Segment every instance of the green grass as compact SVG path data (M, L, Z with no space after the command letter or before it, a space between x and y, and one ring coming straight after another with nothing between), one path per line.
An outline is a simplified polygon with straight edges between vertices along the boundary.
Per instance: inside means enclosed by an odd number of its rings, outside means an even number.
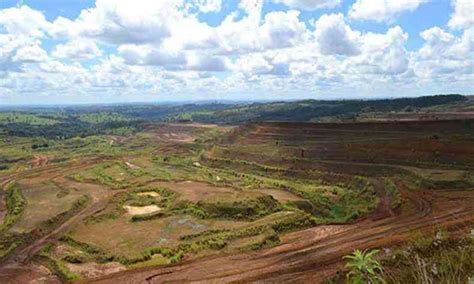
M34 229L45 221L64 212L66 212L81 198L82 194L71 189L64 189L53 183L44 183L42 184L35 184L30 186L20 185L19 186L26 202L26 206L23 212L12 227L11 230L18 232L27 232ZM70 194L64 195L64 190L69 190Z
M27 204L27 202L21 191L20 187L16 183L12 183L7 186L6 201L7 209L7 213L5 217L4 222L0 227L0 230L4 230L12 226L20 217L23 213Z
M402 202L401 195L395 184L392 180L388 179L385 179L384 181L385 189L388 193L391 200L390 208L395 209L401 206Z
M200 201L197 203L183 201L176 204L172 209L175 212L183 214L190 214L199 218L207 219L211 218L222 219L249 220L247 221L255 220L264 216L281 210L280 204L272 196L263 196L255 198L247 198L233 202L221 201L214 202Z
M110 112L99 112L95 113L80 113L78 117L80 121L96 124L100 123L111 122L123 122L132 120L128 117L124 115L118 113Z
M36 125L52 125L60 122L58 120L52 117L39 114L32 113L16 112L0 112L0 124L11 123L22 123Z
M170 262L170 260L160 254L155 254L150 258L152 259L143 262L139 262L129 265L128 267L132 269L145 267L162 265L171 263Z
M62 260L56 260L47 256L42 256L47 259L46 265L50 268L50 270L54 272L55 274L59 276L59 278L63 280L63 282L68 282L80 279L80 275L69 270L65 264Z
M383 260L382 263L384 270L383 276L387 283L468 283L468 279L473 276L474 268L474 242L473 237L437 239L425 237L423 241L419 240L409 246L409 250L402 248L395 251L390 257Z

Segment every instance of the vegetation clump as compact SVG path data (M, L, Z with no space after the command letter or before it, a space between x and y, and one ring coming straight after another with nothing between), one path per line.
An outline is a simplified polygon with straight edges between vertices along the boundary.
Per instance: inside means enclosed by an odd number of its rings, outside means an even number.
M380 252L374 249L369 251L365 250L361 251L357 249L350 255L343 257L348 260L346 267L350 269L347 275L347 278L350 283L361 284L366 283L370 283L374 284L378 283L382 283L380 275L382 268L379 262L374 257Z
M264 216L281 210L281 207L277 200L270 196L261 196L253 199L249 199L239 200L231 202L219 201L211 203L204 201L200 201L196 203L188 202L184 201L180 202L174 206L173 210L185 214L190 214L200 218L218 218L242 220L254 220Z
M20 217L24 210L26 206L26 201L21 192L20 187L16 184L12 184L7 187L6 200L7 210L7 214L3 223L0 228L3 230L13 225L16 220Z

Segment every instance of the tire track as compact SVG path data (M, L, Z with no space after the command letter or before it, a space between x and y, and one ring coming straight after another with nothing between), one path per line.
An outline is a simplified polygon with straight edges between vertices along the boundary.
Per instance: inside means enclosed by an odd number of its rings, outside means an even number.
M462 230L474 225L474 195L469 198L461 198L456 195L466 192L451 191L449 199L436 193L403 191L403 196L413 207L413 212L408 214L403 212L396 216L391 216L377 221L366 219L360 222L346 226L347 230L315 241L311 239L312 233L318 227L292 234L299 237L292 239L291 234L285 242L277 247L257 252L228 255L192 260L176 265L149 268L120 272L89 281L95 283L153 283L174 282L178 283L195 282L217 283L228 282L306 282L311 281L315 283L321 282L324 278L334 273L343 264L342 257L351 252L354 248L389 247L399 244L407 240L413 232L426 232L441 225L451 230L456 231Z

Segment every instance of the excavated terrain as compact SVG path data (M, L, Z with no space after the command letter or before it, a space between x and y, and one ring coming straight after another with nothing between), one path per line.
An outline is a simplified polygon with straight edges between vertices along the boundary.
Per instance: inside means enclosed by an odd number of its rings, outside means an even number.
M216 170L232 170L242 173L258 173L263 176L274 176L333 184L349 181L359 176L369 181L373 186L377 199L377 204L371 212L344 223L321 225L284 234L279 245L255 251L186 258L181 263L125 270L90 279L83 279L78 282L109 283L209 282L213 283L262 281L266 282L319 283L343 267L343 257L355 249L376 248L389 248L403 244L416 233L431 233L440 228L453 232L468 233L474 225L474 120L449 120L445 121L424 121L332 124L292 123L266 122L246 125L236 128L206 150L198 164ZM52 231L21 247L0 261L0 283L22 283L40 279L49 284L62 281L44 268L43 260L35 255L48 243L53 243L88 217L102 210L113 195L111 191L97 187L90 190L91 201L87 206ZM106 158L88 158L60 165L52 164L42 157L37 157L33 168L0 177L0 185L5 189L13 182L38 178L59 180L71 172L107 161ZM165 140L167 145L157 149L179 149L195 139L188 133L175 134L162 131L155 136L161 141ZM394 197L389 194L385 182L389 177L400 194L400 204L393 207ZM190 192L195 200L205 199L198 195L206 189L198 188ZM302 197L288 192L289 200L298 200ZM208 186L214 191L220 188Z

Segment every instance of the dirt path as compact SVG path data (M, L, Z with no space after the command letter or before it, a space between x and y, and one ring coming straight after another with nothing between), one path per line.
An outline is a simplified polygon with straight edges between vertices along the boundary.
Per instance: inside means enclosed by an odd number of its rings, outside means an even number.
M385 189L385 187L384 183L382 179L378 179L372 178L371 181L374 187L376 194L376 195L379 200L378 206L377 207L368 217L375 221L378 220L392 216L394 216L394 213L391 208L391 199L388 193Z
M369 218L361 222L350 225L340 226L339 232L328 234L322 238L315 238L321 230L328 229L328 226L321 226L290 234L283 238L283 244L273 248L257 252L220 256L189 261L176 265L120 272L87 282L102 283L152 283L173 282L177 283L190 282L210 282L214 283L231 282L243 282L262 281L267 282L318 283L342 266L342 257L356 248L389 247L407 240L413 231L427 231L440 224L453 231L468 229L474 224L474 195L472 191L450 191L445 196L443 191L433 192L420 192L414 193L403 191L403 196L410 207L402 213L396 216L387 216L375 221Z
M32 257L40 251L43 246L50 242L58 240L61 236L75 225L79 223L87 217L103 209L112 193L88 192L91 199L91 204L53 230L53 231L25 246L20 247L14 252L10 254L0 262L0 283L23 283L27 280L42 279L48 279L48 282L58 282L57 278L51 276L49 271L42 269L40 265L31 262ZM97 162L95 159L93 160L83 161L72 164L65 169L64 166L51 166L33 169L29 170L3 178L1 184L3 193L8 184L20 178L25 178L30 175L45 174L50 174L52 178L62 176L62 171L66 170L69 171L89 166ZM31 278L33 274L36 278Z
M49 160L50 159L46 156L42 155L34 155L34 157L32 161L32 165L33 167L37 167L46 166L48 164Z
M267 282L318 283L341 267L342 257L356 248L389 247L407 240L413 231L427 231L441 225L453 231L468 229L474 225L474 191L427 191L411 192L403 189L404 209L398 215L390 210L390 202L381 180L374 179L373 183L380 201L378 207L372 214L356 223L348 225L332 226L320 226L282 236L282 244L276 247L256 252L217 256L187 261L180 264L125 271L86 281L97 283L117 283L208 282L218 283L225 282L242 282L263 281ZM72 227L104 206L108 197L92 195L92 204L45 236L18 250L0 263L0 283L24 283L28 280L37 279L47 279L47 283L59 281L30 259L48 242L56 240ZM98 161L85 162L70 164L67 168L51 165L0 178L0 185L4 188L9 182L34 175L62 176L62 171L85 167Z

